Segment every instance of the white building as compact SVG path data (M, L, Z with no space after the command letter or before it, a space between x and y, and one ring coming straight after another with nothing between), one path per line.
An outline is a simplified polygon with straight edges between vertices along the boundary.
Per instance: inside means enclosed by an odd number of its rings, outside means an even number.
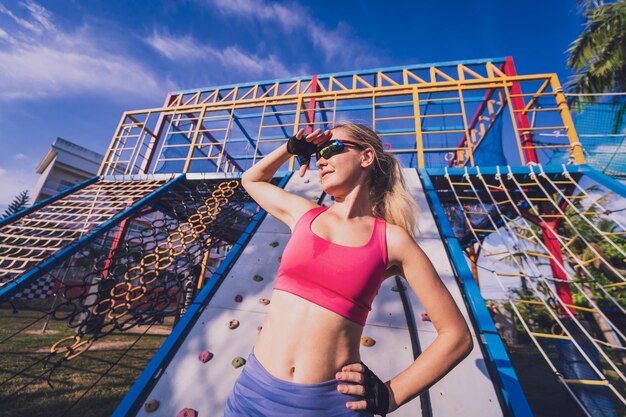
M57 138L36 168L36 172L41 175L33 191L33 204L58 193L97 174L99 168L104 156L100 154L61 138Z

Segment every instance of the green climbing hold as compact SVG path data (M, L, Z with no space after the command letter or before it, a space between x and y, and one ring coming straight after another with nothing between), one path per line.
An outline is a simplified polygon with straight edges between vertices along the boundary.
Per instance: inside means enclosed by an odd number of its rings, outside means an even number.
M273 242L269 244L272 248L274 248L276 247L280 244L276 241Z
M243 357L238 356L232 360L232 365L234 368L238 368L244 365L245 365L246 361Z
M255 274L253 278L253 279L255 282L259 282L263 281L264 278L261 276L257 274Z

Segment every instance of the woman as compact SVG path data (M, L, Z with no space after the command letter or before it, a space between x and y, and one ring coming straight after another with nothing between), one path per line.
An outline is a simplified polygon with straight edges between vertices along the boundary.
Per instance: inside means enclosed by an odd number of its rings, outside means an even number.
M366 126L345 122L324 133L319 129L305 136L302 129L286 143L269 154L242 175L242 185L262 208L290 227L292 235L283 253L268 314L248 360L227 402L225 416L370 416L374 413L384 415L414 398L442 377L471 351L473 345L469 330L456 305L428 258L413 239L415 203L407 192L397 159L389 153L384 152L380 138ZM365 319L382 281L395 274L404 276L424 307L438 332L437 338L406 370L384 383L360 361L359 348ZM324 192L334 197L334 204L327 209L269 183L276 171L295 153L300 161L300 177L305 175L312 153L316 153L320 179Z

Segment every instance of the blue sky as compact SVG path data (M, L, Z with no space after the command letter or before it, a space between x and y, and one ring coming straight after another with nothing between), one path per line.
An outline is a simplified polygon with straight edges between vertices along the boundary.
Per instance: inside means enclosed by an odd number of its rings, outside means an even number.
M192 0L178 1L100 0L0 1L0 211L20 190L33 188L38 176L34 169L55 138L59 136L99 152L105 152L123 111L161 106L167 91L198 87L358 69L513 55L519 74L557 72L563 84L571 73L565 68L566 49L582 29L582 17L578 14L575 1L529 1L521 2L491 1L342 1Z

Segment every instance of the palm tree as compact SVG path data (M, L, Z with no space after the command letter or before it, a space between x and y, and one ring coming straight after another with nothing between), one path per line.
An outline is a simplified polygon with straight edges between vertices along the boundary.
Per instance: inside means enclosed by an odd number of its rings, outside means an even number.
M568 84L568 88L571 93L600 93L622 91L626 91L626 1L621 0L605 4L601 2L583 0L579 2L583 9L583 15L586 19L584 30L577 39L572 42L568 52L567 66L576 72ZM588 101L595 101L591 97Z

